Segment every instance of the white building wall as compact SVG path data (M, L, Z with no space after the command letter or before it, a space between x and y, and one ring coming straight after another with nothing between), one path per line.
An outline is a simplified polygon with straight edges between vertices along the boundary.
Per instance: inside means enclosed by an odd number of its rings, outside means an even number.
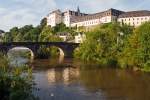
M81 22L72 23L71 26L73 27L77 26L78 27L83 26L87 27L88 26L93 26L98 25L102 23L107 23L112 22L112 16L105 16L107 17L103 17L94 19Z
M64 12L63 23L68 27L70 27L71 17L71 15L70 15L68 10L65 14Z
M47 25L50 25L52 27L56 26L56 24L60 24L62 21L62 17L61 12L57 11L57 12L52 13L47 16Z
M47 18L47 25L51 25L52 27L55 26L56 22L55 21L55 13L51 14L49 14Z
M143 23L149 21L150 21L150 16L143 16L139 17L130 17L122 18L118 18L118 22L123 23L128 25L135 26L135 27L139 26Z
M59 24L62 22L62 18L61 13L60 14L56 14L55 16L56 20L55 19L56 24L54 25Z

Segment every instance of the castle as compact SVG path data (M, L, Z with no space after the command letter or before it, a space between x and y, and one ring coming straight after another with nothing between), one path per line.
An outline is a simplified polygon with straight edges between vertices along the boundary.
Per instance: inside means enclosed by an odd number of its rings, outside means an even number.
M79 8L78 6L77 11L74 11L68 10L64 12L62 12L59 10L52 11L52 12L48 14L46 18L47 18L47 25L50 25L52 27L56 26L58 24L63 23L68 27L85 27L89 27L105 23L116 22L118 22L133 26L137 27L138 26L142 24L143 22L150 21L150 11L147 10L133 11L126 12L114 9L111 8L111 9L101 12L93 14L91 14L81 13Z

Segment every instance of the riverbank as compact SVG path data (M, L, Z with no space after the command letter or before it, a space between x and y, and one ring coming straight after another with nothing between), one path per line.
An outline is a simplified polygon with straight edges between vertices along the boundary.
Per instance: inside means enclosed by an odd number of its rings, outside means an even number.
M32 73L32 69L31 68L26 66L27 67L23 67L15 66L11 67L9 64L9 60L8 59L5 55L1 54L0 55L0 64L1 62L0 67L0 100L37 100L37 99L32 93L33 85L34 81L33 83ZM24 74L25 73L27 74Z

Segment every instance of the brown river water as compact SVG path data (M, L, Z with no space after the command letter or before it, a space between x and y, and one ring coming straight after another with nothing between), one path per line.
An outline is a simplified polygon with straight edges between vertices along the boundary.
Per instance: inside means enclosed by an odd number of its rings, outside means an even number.
M138 72L137 72L130 70L124 69L120 69L108 67L103 67L103 68L98 65L93 63L87 64L83 63L83 62L71 59L66 59L62 60L58 59L50 59L44 60L38 59L33 61L31 65L33 68L33 74L35 85L36 83L35 88L33 94L38 97L39 97L40 100L150 100L150 73ZM24 63L27 61L25 58L19 57L18 56L12 61L18 64Z
M35 60L33 66L34 66L34 70L33 77L34 75L34 80L38 89L39 90L34 92L34 94L40 98L40 100L150 100L150 74L141 72L137 72L129 70L118 69L114 68L102 68L99 66L95 64L83 64L79 61L74 61L71 59L65 59L63 63L60 64L58 59L51 59L47 60Z

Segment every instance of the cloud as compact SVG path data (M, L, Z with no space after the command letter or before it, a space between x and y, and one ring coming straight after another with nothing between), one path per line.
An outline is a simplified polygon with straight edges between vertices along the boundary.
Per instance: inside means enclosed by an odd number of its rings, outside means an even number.
M129 10L138 10L145 9L149 10L150 9L149 6L150 0L63 0L63 3L62 0L56 0L57 4L59 4L59 8L64 9L64 8L66 9L67 8L76 10L76 7L79 5L81 9L81 11L88 13L93 13L98 12L112 8L116 8L116 9L128 11Z
M14 4L13 6L8 8L6 7L1 7L0 10L0 20L1 24L0 25L0 29L6 30L7 31L11 28L15 26L21 27L28 24L38 25L39 24L41 19L51 10L49 9L56 8L56 5L54 1L52 0L12 0L14 1L13 4Z
M13 1L22 5L31 9L32 10L39 12L43 12L48 9L55 8L56 8L56 5L55 0L15 0Z
M46 16L49 12L56 9L60 9L64 11L64 10L69 9L76 10L77 6L79 5L82 12L88 13L92 13L99 12L103 11L107 9L114 8L121 10L126 10L124 11L131 10L138 10L145 9L149 10L150 9L149 6L150 1L148 0L0 0L0 29L6 30L6 31L15 26L19 26L20 27L25 25L28 24L38 25L39 24L41 19Z
M110 0L112 1L108 0L63 0L63 3L62 0L56 0L56 3L60 5L58 6L62 9L72 9L76 10L77 6L80 6L81 10L82 11L86 12L91 13L104 10L108 9L113 6L119 1L121 0Z
M2 11L5 11L1 13L3 14L0 18L1 22L0 27L1 28L5 30L7 30L12 27L17 26L21 27L22 26L26 24L37 24L36 21L38 21L38 20L35 14L31 13L30 10L26 9L19 9L15 11L10 12L10 11L6 9Z
M79 4L81 4L81 8L83 5L83 7L87 9L84 10L87 10L88 7L89 10L87 11L91 12L95 12L104 10L109 9L118 3L119 0L89 0L87 3L87 0L80 0Z

